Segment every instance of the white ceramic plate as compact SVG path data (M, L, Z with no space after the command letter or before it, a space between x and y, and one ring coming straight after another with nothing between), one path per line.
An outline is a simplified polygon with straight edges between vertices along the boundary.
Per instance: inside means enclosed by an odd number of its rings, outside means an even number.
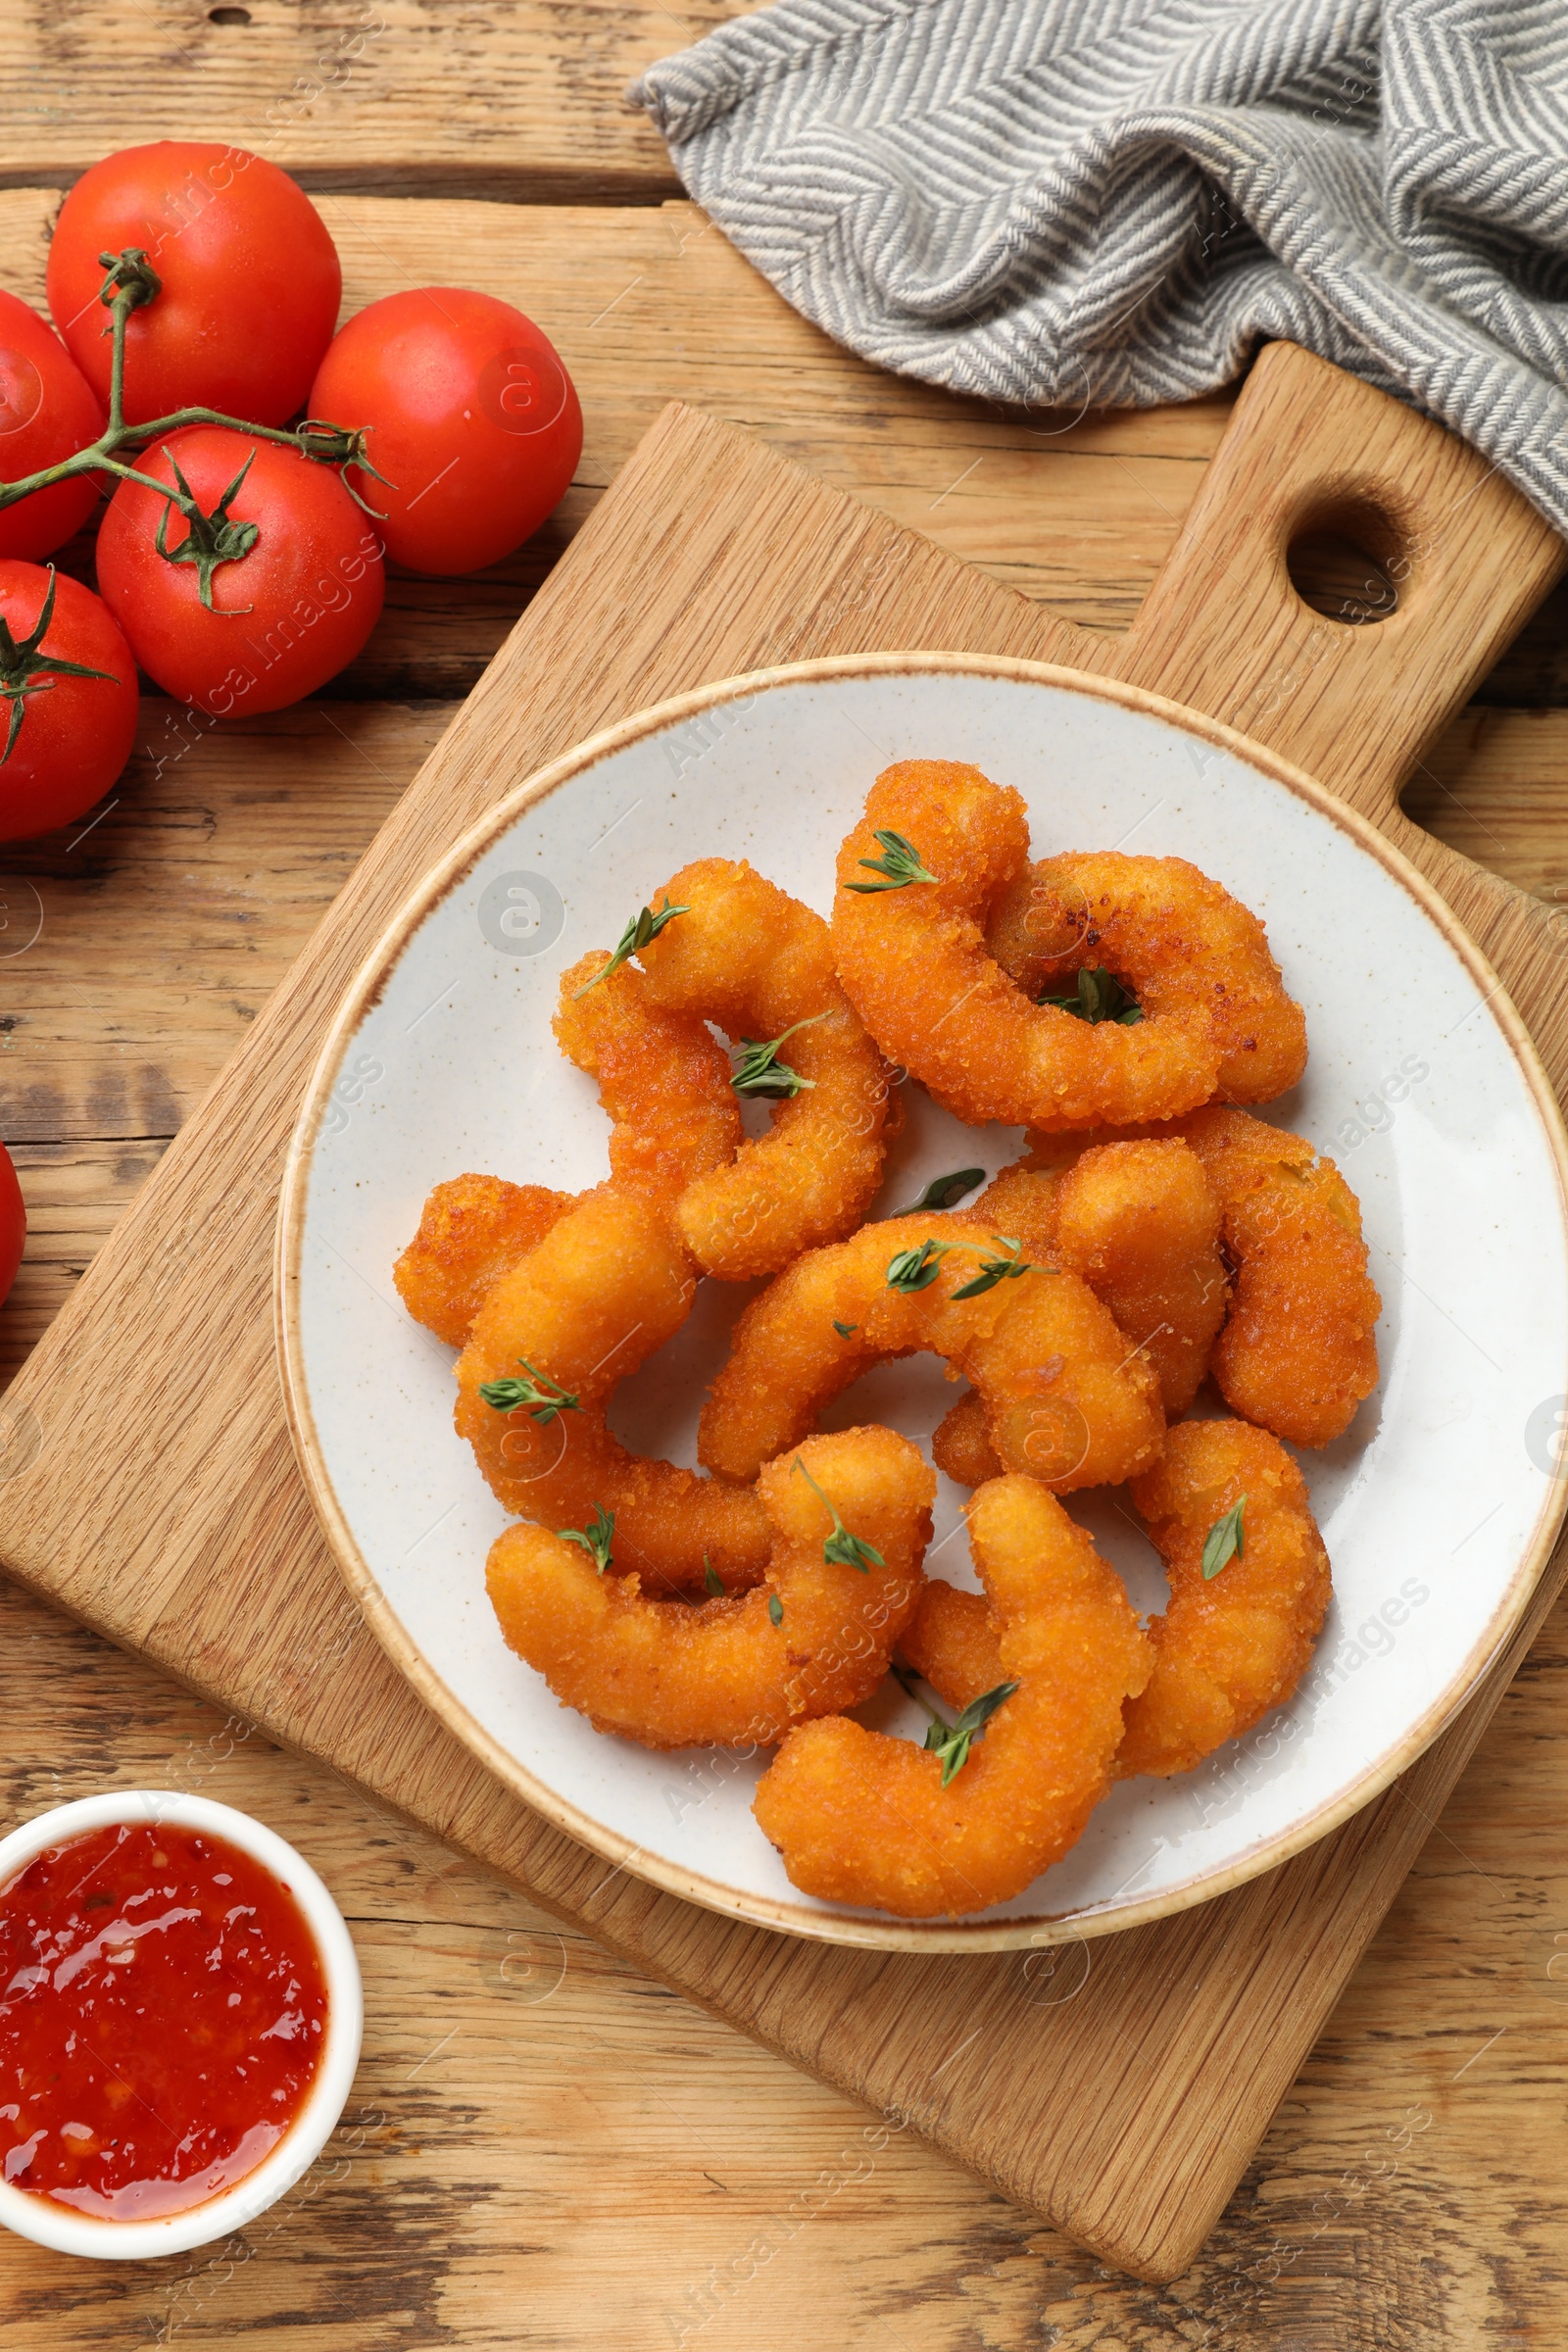
M1564 1500L1549 1435L1568 1380L1568 1279L1561 1127L1538 1060L1494 976L1419 876L1372 830L1273 756L1157 697L1071 671L980 658L885 656L810 663L717 685L627 721L520 786L417 890L340 1008L303 1110L284 1193L279 1297L285 1383L299 1454L329 1539L381 1640L426 1699L505 1782L609 1862L713 1908L800 1934L901 1948L982 1948L1119 1929L1205 1898L1286 1858L1368 1801L1437 1735L1514 1627L1548 1552ZM560 971L588 949L612 944L624 920L692 856L737 856L826 913L836 849L882 766L913 756L963 758L1026 797L1036 854L1109 846L1190 858L1258 912L1310 1027L1308 1077L1267 1113L1332 1152L1360 1197L1380 1291L1382 1380L1344 1440L1302 1460L1334 1566L1335 1601L1314 1661L1293 1702L1183 1779L1122 1784L1099 1809L1078 1848L1015 1901L967 1921L909 1925L798 1895L749 1811L764 1757L654 1753L595 1733L504 1646L482 1588L483 1557L506 1519L452 1428L452 1356L401 1310L390 1270L435 1182L469 1168L577 1190L603 1177L607 1127L592 1084L563 1058L549 1032ZM704 1284L691 1323L619 1393L612 1421L634 1446L693 1462L696 1405L749 1287ZM874 1215L906 1204L936 1172L1014 1157L1018 1132L962 1128L908 1085L909 1119ZM837 1404L834 1426L880 1418L924 1439L953 1396L931 1358L874 1371ZM1070 1498L1147 1608L1165 1589L1154 1553L1107 1494ZM970 1583L956 1489L942 1481L933 1556L938 1574ZM915 1710L893 1687L861 1719L917 1733Z

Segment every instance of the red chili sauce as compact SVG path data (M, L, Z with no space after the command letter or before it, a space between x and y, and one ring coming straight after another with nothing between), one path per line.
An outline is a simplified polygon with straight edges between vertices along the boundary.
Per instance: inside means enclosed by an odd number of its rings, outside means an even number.
M328 1996L312 1930L287 1885L228 1841L170 1825L117 1824L46 1850L0 1890L0 2164L6 2181L98 2219L138 2222L177 2213L215 2197L253 2171L282 2136L307 2097L321 2056Z

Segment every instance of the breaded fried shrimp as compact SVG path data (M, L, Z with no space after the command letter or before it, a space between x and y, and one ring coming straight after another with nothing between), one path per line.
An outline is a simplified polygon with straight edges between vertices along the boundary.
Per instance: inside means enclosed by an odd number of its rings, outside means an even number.
M755 1493L661 1460L633 1455L607 1428L606 1407L615 1387L682 1326L689 1312L697 1279L664 1206L655 1196L608 1186L586 1195L490 1293L457 1367L460 1394L455 1420L494 1492L509 1509L553 1528L585 1526L597 1506L617 1514L617 1566L637 1570L648 1588L702 1588L705 1554L727 1588L756 1581L768 1559L768 1526ZM485 1397L484 1388L516 1381L537 1394L505 1409Z
M1185 1118L1179 1130L1200 1159L1221 1205L1225 1245L1236 1266L1233 1301L1210 1360L1214 1378L1231 1410L1298 1446L1321 1446L1342 1434L1379 1377L1375 1329L1382 1302L1369 1275L1358 1201L1337 1167L1307 1141L1231 1107L1215 1105Z
M1117 1775L1168 1775L1188 1770L1226 1740L1244 1735L1262 1715L1291 1696L1311 1655L1330 1598L1330 1565L1298 1468L1274 1437L1241 1421L1187 1422L1172 1431L1160 1462L1132 1485L1132 1494L1167 1569L1171 1601L1148 1629L1156 1663L1147 1689L1130 1706ZM1204 1578L1202 1552L1212 1530L1241 1504L1241 1544L1215 1575Z
M730 1165L743 1139L728 1058L699 1016L662 1003L640 972L624 961L601 979L610 952L596 949L563 974L553 1030L566 1057L598 1081L601 1102L612 1122L609 1148L612 1182L675 1202L687 1189Z
M707 858L673 875L662 896L687 909L639 952L648 997L675 1017L713 1022L733 1039L776 1049L763 1067L737 1071L737 1088L774 1104L768 1133L741 1143L732 1157L688 1182L675 1213L682 1236L700 1267L726 1280L775 1273L801 1250L845 1237L858 1226L881 1180L890 1088L880 1055L836 978L828 927L819 916L741 861Z
M554 1031L569 1058L599 1081L601 1102L612 1121L609 1150L613 1183L673 1200L689 1184L729 1163L742 1139L727 1057L700 1020L664 1009L648 992L641 974L624 964L582 996L577 995L609 959L598 950L564 974ZM411 1314L448 1344L462 1348L488 1290L529 1252L578 1197L487 1175L467 1174L436 1186L427 1199L418 1231L394 1267L394 1281Z
M874 1363L921 1351L934 1352L970 1379L985 1400L990 1440L1005 1465L1035 1474L1057 1491L1119 1481L1156 1456L1164 1427L1155 1376L1090 1291L1074 1277L1034 1265L1015 1277L999 1269L1026 1261L1007 1252L1010 1240L966 1217L916 1213L864 1227L848 1242L807 1253L753 1300L736 1324L730 1357L714 1382L700 1424L700 1456L710 1468L734 1480L754 1477L761 1463L805 1437L825 1405ZM989 1266L993 1278L978 1297L954 1295L984 1277Z
M986 1594L952 1586L940 1579L927 1579L914 1615L899 1643L905 1660L957 1713L971 1702L1005 1679L1000 1652L1000 1618Z
M573 1204L574 1196L532 1185L516 1185L493 1176L467 1173L437 1185L428 1196L416 1236L395 1263L392 1276L408 1312L449 1346L461 1348L486 1296L503 1274L524 1257Z
M1057 1262L1086 1282L1155 1367L1167 1415L1174 1419L1193 1403L1230 1301L1220 1246L1221 1208L1199 1158L1186 1143L1175 1141L1125 1142L1087 1150L1052 1188Z
M1298 1083L1307 1060L1302 1008L1287 995L1262 925L1246 906L1186 859L1106 853L1065 853L1022 870L998 903L987 930L987 944L1001 965L1031 998L1074 994L1079 970L1106 970L1135 997L1144 1016L1140 1029L1152 1024L1203 1034L1215 1058L1214 1076L1193 1102L1214 1094L1240 1104L1268 1101ZM1107 1120L1171 1116L1169 1109L1103 1112ZM1076 1114L1030 1124L1079 1127L1091 1122ZM1114 1022L1100 1021L1092 1035L1116 1034Z
M946 1788L939 1755L836 1715L804 1724L790 1734L759 1788L753 1811L797 1887L819 1898L863 1905L910 1918L971 1914L1018 1894L1073 1846L1107 1786L1123 1727L1123 1702L1149 1679L1151 1656L1120 1582L1054 1497L1033 1479L1011 1476L988 1483L972 1499L969 1524L974 1559L1000 1622L999 1655L1004 1679L1017 1687L997 1708Z
M1198 1157L1221 1208L1223 1247L1235 1270L1230 1312L1210 1356L1210 1370L1231 1410L1298 1446L1319 1446L1342 1434L1378 1378L1375 1325L1383 1303L1368 1275L1358 1200L1336 1166L1306 1140L1234 1107L1215 1104L1160 1126L1094 1133L1086 1142L1095 1145L1138 1139L1184 1140Z
M951 1406L932 1434L931 1451L938 1468L959 1485L974 1488L1002 1474L1002 1465L990 1438L984 1401L974 1390L968 1390Z
M936 1481L913 1445L886 1429L870 1427L814 1439L764 1468L757 1489L772 1534L765 1583L742 1596L710 1600L699 1607L644 1597L638 1576L599 1574L587 1550L539 1526L514 1526L498 1539L489 1555L487 1588L509 1646L543 1674L557 1696L605 1730L656 1748L771 1742L807 1716L858 1704L885 1678L889 1655L916 1604ZM828 1556L834 1517L875 1554L861 1568Z
M863 816L840 849L833 917L834 951L844 988L885 1054L910 1069L944 1104L969 1123L999 1122L1047 1129L1175 1115L1213 1094L1221 1061L1206 1003L1193 988L1171 983L1152 950L1155 938L1172 959L1183 938L1174 916L1151 929L1152 953L1141 964L1143 1019L1135 1025L1088 1021L1036 1001L1000 965L985 931L1009 885L1025 872L1029 838L1020 795L957 761L909 760L884 770L871 791ZM892 839L909 844L923 877L901 881L909 859L883 856L895 867L896 887L877 887L878 853Z
M1182 1141L1168 1140L1081 1148L1067 1164L1041 1171L1025 1159L1004 1169L968 1211L1021 1237L1023 1248L1082 1279L1111 1313L1130 1345L1140 1348L1157 1373L1166 1414L1174 1418L1192 1404L1228 1304L1225 1264L1219 1247L1220 1208L1197 1156ZM1001 1470L980 1399L972 1395L958 1399L933 1435L933 1451L940 1468L962 1484L977 1485Z

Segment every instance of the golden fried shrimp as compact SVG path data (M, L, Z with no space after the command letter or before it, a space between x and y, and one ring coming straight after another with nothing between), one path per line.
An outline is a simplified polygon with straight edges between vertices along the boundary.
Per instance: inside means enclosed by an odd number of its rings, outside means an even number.
M945 1789L943 1759L910 1742L871 1732L839 1714L792 1730L759 1787L753 1811L798 1888L824 1899L858 1904L912 1918L971 1913L1013 1897L1073 1846L1106 1788L1123 1730L1123 1703L1148 1681L1152 1656L1119 1580L1054 1497L1032 1478L1009 1476L989 1483L973 1497L969 1525L974 1560L1000 1621L999 1654L1003 1677L1017 1687L996 1709Z
M525 1255L573 1204L574 1196L532 1185L516 1185L495 1176L468 1173L436 1185L426 1200L417 1233L394 1264L394 1283L409 1313L448 1345L461 1348L486 1296L503 1274Z
M1167 1416L1173 1419L1190 1407L1204 1375L1230 1300L1220 1245L1221 1209L1200 1161L1185 1141L1122 1142L1088 1150L1052 1186L1057 1262L1084 1280L1155 1368Z
M662 1202L654 1196L608 1186L585 1195L493 1289L478 1313L457 1370L460 1392L455 1420L494 1492L509 1509L555 1529L585 1526L597 1508L616 1513L619 1566L636 1569L647 1586L669 1589L703 1586L705 1556L727 1587L755 1581L766 1565L769 1542L766 1519L755 1492L630 1452L608 1430L605 1411L613 1388L679 1329L690 1310L696 1276ZM503 1382L517 1384L499 1404L486 1400L484 1387Z
M726 1057L702 1021L664 1009L647 991L641 973L623 965L581 997L575 995L609 959L601 950L581 959L563 979L555 1031L568 1056L599 1081L601 1102L612 1121L609 1157L614 1183L670 1199L734 1155L742 1134ZM427 1199L416 1235L395 1264L394 1282L411 1314L448 1344L462 1348L484 1298L572 1205L575 1196L486 1175L467 1174L436 1186Z
M1221 1058L1207 994L1192 966L1179 913L1148 894L1138 969L1123 974L1139 996L1144 1017L1136 1024L1088 1021L1057 1007L1038 1004L998 961L985 932L1009 887L1027 872L1028 826L1022 797L962 763L913 760L880 774L861 819L841 848L832 927L839 976L883 1054L908 1067L946 1106L970 1123L998 1122L1046 1129L1172 1116L1204 1102L1216 1089ZM887 837L913 848L918 874L898 887L875 888L877 863L903 876L910 861Z
M1264 1713L1291 1697L1312 1652L1331 1596L1330 1566L1298 1468L1275 1438L1241 1421L1186 1422L1172 1432L1160 1463L1133 1483L1132 1496L1165 1564L1170 1586L1169 1606L1148 1629L1156 1663L1148 1687L1129 1708L1117 1774L1170 1775L1188 1770L1225 1740L1245 1734ZM1205 1580L1202 1557L1207 1537L1240 1504L1242 1543L1218 1572Z
M538 1526L514 1525L492 1545L486 1574L489 1594L508 1644L545 1677L556 1695L596 1725L656 1748L774 1741L804 1717L855 1705L871 1695L886 1675L890 1653L917 1602L936 1482L913 1444L886 1429L870 1427L814 1439L763 1469L757 1489L773 1533L765 1584L742 1595L699 1605L643 1597L639 1576L599 1574L589 1551ZM831 1554L839 1527L870 1548L862 1567Z
M715 1024L738 1043L778 1046L777 1054L736 1073L736 1090L775 1103L769 1133L746 1142L725 1161L688 1183L675 1214L687 1247L705 1271L732 1281L776 1272L804 1250L843 1238L857 1228L881 1180L890 1091L880 1055L837 981L828 927L819 916L741 861L707 858L673 875L662 897L686 908L639 952L649 997L672 1015Z
M728 1058L699 1016L662 1004L641 973L624 962L598 980L611 958L608 950L588 954L563 975L553 1030L564 1054L599 1084L601 1103L612 1121L609 1150L612 1182L675 1201L691 1186L729 1166L743 1139Z
M754 1478L762 1463L802 1440L825 1405L874 1363L914 1352L933 1351L969 1379L984 1400L990 1440L1006 1468L1033 1473L1058 1492L1120 1481L1155 1458L1165 1429L1154 1374L1090 1290L1074 1277L1033 1264L1016 1279L1003 1269L1022 1263L987 1226L967 1217L916 1213L864 1227L849 1241L805 1254L752 1302L736 1324L730 1357L713 1384L701 1423L700 1458L732 1480ZM991 1272L983 1294L966 1298L954 1295Z
M1147 1024L1204 1032L1217 1058L1216 1076L1205 1092L1242 1104L1268 1101L1299 1082L1307 1056L1304 1013L1286 993L1262 924L1246 906L1185 858L1073 852L1039 861L1018 875L999 902L987 930L987 944L1001 965L1031 998L1076 994L1080 970L1106 970L1136 998ZM1060 1117L1036 1125L1082 1126L1083 1117ZM1115 1022L1101 1020L1094 1033L1114 1032ZM1170 1115L1146 1110L1132 1117Z
M1221 1204L1225 1245L1236 1267L1233 1303L1210 1359L1214 1378L1231 1410L1298 1446L1320 1446L1342 1434L1379 1377L1375 1328L1382 1300L1369 1277L1358 1201L1336 1165L1305 1140L1228 1106L1210 1106L1182 1121L1180 1131L1198 1156Z
M968 1390L951 1406L932 1434L931 1448L934 1461L946 1475L964 1487L977 1487L1002 1474L1002 1465L990 1438L984 1401L974 1390Z
M1228 1317L1211 1352L1209 1368L1231 1410L1296 1445L1317 1447L1342 1434L1379 1376L1375 1330L1382 1299L1369 1278L1358 1201L1334 1162L1302 1138L1229 1105L1211 1104L1173 1122L1122 1131L1099 1130L1081 1140L1031 1135L1034 1150L1019 1166L1060 1168L1060 1149L1071 1140L1080 1158L1088 1147L1138 1139L1184 1140L1199 1159L1221 1209L1223 1247L1236 1272Z
M1158 1376L1165 1412L1172 1419L1192 1404L1228 1304L1225 1266L1220 1252L1220 1208L1196 1154L1179 1139L1080 1148L1069 1162L1042 1170L1024 1159L1003 1170L966 1213L1020 1239L1023 1248L1084 1280L1111 1313L1130 1345L1141 1348ZM983 1404L972 1395L959 1399L934 1433L933 1451L940 1468L960 1483L977 1486L1002 1468L988 1436Z
M916 1611L900 1642L904 1658L955 1710L959 1712L1005 1678L1000 1655L1000 1618L986 1594L952 1586L939 1579L928 1579L922 1588Z

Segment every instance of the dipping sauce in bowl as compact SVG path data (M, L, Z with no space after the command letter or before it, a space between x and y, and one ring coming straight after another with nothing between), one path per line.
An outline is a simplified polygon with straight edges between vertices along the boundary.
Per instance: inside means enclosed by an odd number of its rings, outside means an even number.
M14 2185L105 2220L137 2221L187 2210L238 2182L271 2152L301 2109L321 2057L327 1999L323 1971L308 1923L287 1885L232 1843L176 1826L121 1823L44 1851L0 1892L0 2174Z
M124 2257L182 2251L243 2227L291 2184L319 2151L340 2115L358 2058L363 2004L352 1942L324 1886L296 1851L259 1822L206 1799L155 1792L122 1792L63 1807L0 1840L0 2223L64 2251Z

